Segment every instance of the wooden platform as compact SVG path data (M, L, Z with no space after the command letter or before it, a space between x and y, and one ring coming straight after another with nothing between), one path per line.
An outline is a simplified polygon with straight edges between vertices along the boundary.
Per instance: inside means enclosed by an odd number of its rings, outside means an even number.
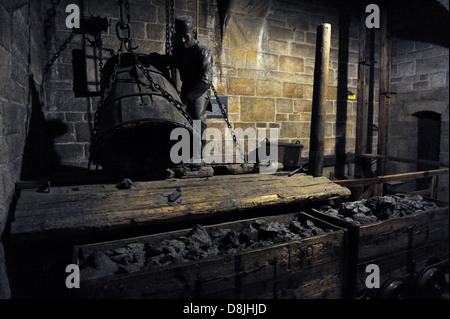
M21 190L15 211L10 233L12 237L53 235L91 233L108 230L133 227L152 224L156 225L174 221L190 220L212 215L238 211L242 218L246 218L248 209L262 207L275 207L285 204L305 203L350 195L350 190L334 183L324 177L316 178L302 174L289 177L285 174L278 173L271 175L254 174L217 176L205 178L177 179L143 182L135 182L130 189L118 189L115 184L108 184L52 187L49 193L41 193L34 189Z

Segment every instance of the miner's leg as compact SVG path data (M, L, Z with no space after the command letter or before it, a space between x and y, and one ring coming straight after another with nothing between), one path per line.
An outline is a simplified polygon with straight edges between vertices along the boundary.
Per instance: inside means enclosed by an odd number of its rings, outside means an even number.
M190 115L194 121L199 119L200 123L200 131L201 147L199 151L200 153L198 158L202 158L203 150L207 142L202 138L203 134L207 127L205 120L206 120L206 111L209 101L209 94L205 93L194 101L188 104L187 110ZM203 160L201 160L201 163L194 163L193 167L195 168L203 166L204 164Z

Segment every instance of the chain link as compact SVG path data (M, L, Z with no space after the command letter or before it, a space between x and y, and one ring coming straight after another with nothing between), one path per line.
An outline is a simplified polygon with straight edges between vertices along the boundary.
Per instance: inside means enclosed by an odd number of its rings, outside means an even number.
M165 50L165 54L168 55L171 53L170 28L170 17L169 0L166 0L165 3L166 22L166 37Z
M138 56L131 47L129 51L133 56L136 64L148 81L151 89L159 91L162 95L165 98L185 117L189 124L193 125L193 119L185 109L185 105L178 101L168 92L157 83L153 79L149 72L142 64L139 60Z
M130 17L130 12L129 1L127 0L125 0L125 11L127 19L128 24L129 23L131 22Z
M54 63L66 48L67 46L72 40L76 33L72 32L69 36L58 49L48 62L46 64L44 67L43 72L43 78L42 83L40 89L40 93L41 105L44 105L45 97L44 99L45 89L45 76L48 72Z
M52 57L47 63L44 68L43 74L45 75L49 70L54 63L65 49L66 49L67 45L71 42L73 38L76 34L75 32L72 32L69 36L58 49Z
M220 100L219 96L213 84L211 84L211 88L213 92L220 109L223 117L229 129L236 147L236 148L239 152L245 163L247 162L243 151L240 144L237 139L236 135L233 128L229 121L226 111L223 105Z
M103 51L102 53L103 47L103 42L100 36L97 42L96 40L96 44L98 45L98 58L99 70L100 86L104 81L104 76L103 65L104 67L103 60Z
M92 142L89 149L90 155L89 161L92 162L92 155L93 147L97 141L99 125L99 113L104 106L105 101L113 87L113 86L116 81L119 67L120 67L122 55L123 53L124 39L122 39L120 48L118 49L117 58L116 62L114 66L113 71L105 88L98 102L96 110L94 114L94 127L92 133Z
M175 23L174 6L174 0L170 0L170 10L171 18L170 33L172 36L175 32Z

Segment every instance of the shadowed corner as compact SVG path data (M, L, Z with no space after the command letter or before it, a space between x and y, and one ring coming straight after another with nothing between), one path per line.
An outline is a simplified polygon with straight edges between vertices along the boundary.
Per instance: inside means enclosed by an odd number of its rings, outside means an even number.
M44 115L38 92L32 74L29 78L31 105L31 115L28 132L25 143L21 174L21 180L31 180L46 177L61 164L60 156L55 152L54 139L67 133L68 129L67 125L58 119L51 119L47 120Z

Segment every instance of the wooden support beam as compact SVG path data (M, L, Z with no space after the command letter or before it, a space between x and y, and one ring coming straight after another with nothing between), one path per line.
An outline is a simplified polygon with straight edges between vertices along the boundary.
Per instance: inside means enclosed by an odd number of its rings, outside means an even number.
M355 151L356 154L362 154L367 153L367 144L368 110L369 79L369 74L370 68L367 59L367 41L365 20L366 18L364 5L361 6L360 13L359 40L359 58L358 69L357 92L357 112Z
M436 166L449 167L448 163L446 163L435 161L426 160L416 159L411 159L400 157L388 156L388 161L392 161L408 163L421 164L425 165Z
M309 159L310 163L309 174L315 177L322 176L323 171L324 149L324 133L325 129L327 80L328 76L331 35L331 24L323 23L317 27L316 53L315 58L314 87L313 91L312 112L310 140L310 146Z
M385 157L378 162L377 169L377 175L382 175L386 174L388 148L389 126L389 106L390 100L389 96L390 90L391 61L390 57L391 51L390 39L388 39L387 11L384 6L381 10L381 49L380 62L379 103L378 128L378 140L377 153Z
M355 179L343 180L338 180L332 181L344 187L354 187L369 186L373 184L377 184L393 182L400 182L417 179L434 176L445 175L449 173L449 168L442 168L442 169L414 172L390 175L381 176L370 178Z

